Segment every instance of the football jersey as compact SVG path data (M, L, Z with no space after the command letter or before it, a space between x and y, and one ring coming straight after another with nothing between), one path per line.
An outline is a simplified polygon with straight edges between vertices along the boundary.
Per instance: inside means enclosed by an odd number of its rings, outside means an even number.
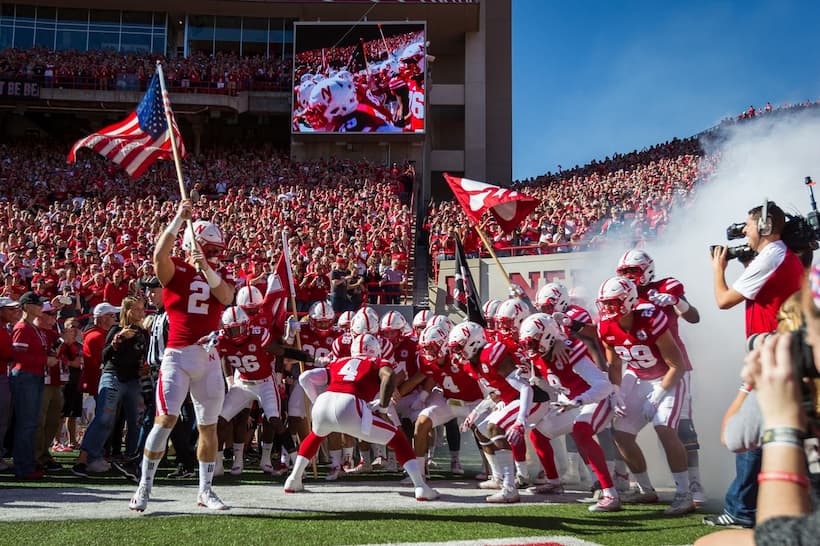
M379 370L383 367L391 367L389 362L383 359L346 357L334 360L328 365L329 384L326 391L351 394L366 401L372 401L378 396L381 383L379 376Z
M431 377L434 381L443 391L446 398L450 398L467 401L479 400L484 397L477 381L463 368L454 363L448 358L443 366L438 365L437 358L419 357L420 370L426 377Z
M585 308L572 304L567 307L565 314L566 316L576 322L579 322L585 325L593 325L594 323L590 314Z
M350 357L350 350L353 338L352 334L348 332L344 332L338 337L334 341L332 345L332 354L334 358L339 358Z
M365 104L359 104L354 111L340 118L335 129L336 132L377 132L380 128L389 126L389 122L385 115L380 112L373 107Z
M613 349L621 360L625 364L641 379L649 380L662 377L668 370L668 366L664 360L656 343L658 339L668 328L669 321L664 311L651 304L639 304L634 311L634 321L631 330L627 331L620 326L618 319L602 320L598 327L599 336L602 341Z
M414 337L400 336L394 344L393 358L395 362L397 372L405 371L408 378L412 377L418 370L418 366L416 357L417 351L417 341Z
M498 366L510 353L506 345L501 342L490 342L481 351L479 359L479 363L477 371L483 379L485 379L490 388L497 391L501 400L505 403L509 403L519 398L519 391L507 382L506 376L501 375L498 371Z
M654 290L660 293L673 295L679 298L684 297L684 286L680 281L672 277L667 277L638 288L639 303L651 303L648 296L650 291ZM670 305L662 308L669 320L669 330L672 336L678 345L682 354L685 369L690 372L693 368L684 344L679 334L679 317L673 306Z
M540 355L533 358L533 362L540 372L547 380L550 385L563 392L571 399L580 395L589 390L590 384L574 370L575 365L587 359L591 361L585 345L581 340L569 339L565 340L566 348L566 354L561 358L555 358L551 360L547 360Z
M272 361L274 357L263 349L271 342L271 336L267 329L256 326L250 326L248 335L238 341L222 335L217 346L219 353L233 369L239 373L240 379L252 381L263 380L273 375Z
M211 293L211 289L202 273L197 272L194 266L177 257L171 257L174 267L174 273L168 285L163 288L162 294L164 306L169 318L169 331L166 348L182 348L195 344L199 339L220 328L220 319L225 306Z
M299 335L301 343L301 349L315 358L323 358L331 356L334 342L340 336L341 331L335 327L323 334L317 330L313 329L309 323L302 325Z
M410 123L405 127L405 131L419 132L424 130L425 96L423 87L412 78L407 81L408 91L408 107L410 115Z

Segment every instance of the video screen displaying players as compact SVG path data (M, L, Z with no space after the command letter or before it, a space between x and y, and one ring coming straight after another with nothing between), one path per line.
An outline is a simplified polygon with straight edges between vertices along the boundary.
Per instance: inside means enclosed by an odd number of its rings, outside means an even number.
M425 23L392 23L352 22L348 23L296 23L294 37L294 61L292 133L425 133Z

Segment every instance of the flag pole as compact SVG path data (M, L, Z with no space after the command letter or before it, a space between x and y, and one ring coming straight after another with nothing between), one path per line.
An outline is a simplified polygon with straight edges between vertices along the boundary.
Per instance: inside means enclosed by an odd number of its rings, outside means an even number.
M292 269L288 247L287 233L283 229L282 236L282 250L288 277L288 287L290 296L291 310L291 319L298 320L297 310L295 296L295 288ZM303 393L305 408L305 415L308 427L312 429L311 404L306 392ZM315 456L311 459L314 478L318 478L318 474L316 458ZM302 350L300 332L296 331L295 336L296 346L298 350ZM305 363L300 360L299 363L300 375L305 372Z
M495 262L498 268L501 272L505 280L510 288L512 287L512 282L508 274L498 258L491 244L486 235L478 224L474 228L476 231L485 247Z
M167 127L169 134L174 162L182 201L189 198L184 182L178 148L173 128L173 118L170 106L170 99L166 89L163 70L160 60L156 64L156 69L159 79ZM196 241L192 220L188 219L186 223L191 235L192 242ZM198 272L200 269L199 264L194 264Z

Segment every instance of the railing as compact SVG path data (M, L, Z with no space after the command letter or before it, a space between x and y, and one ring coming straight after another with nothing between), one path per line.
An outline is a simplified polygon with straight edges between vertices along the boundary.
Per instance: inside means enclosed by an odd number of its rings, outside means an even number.
M145 91L151 79L139 79L136 74L130 73L106 78L102 78L87 76L63 76L57 75L53 77L4 74L0 77L11 78L33 82L37 83L41 88L92 90L103 91ZM179 93L233 95L241 91L259 91L280 92L289 90L290 82L278 82L249 78L240 80L224 82L216 81L196 81L176 79L168 82L168 88L170 92Z

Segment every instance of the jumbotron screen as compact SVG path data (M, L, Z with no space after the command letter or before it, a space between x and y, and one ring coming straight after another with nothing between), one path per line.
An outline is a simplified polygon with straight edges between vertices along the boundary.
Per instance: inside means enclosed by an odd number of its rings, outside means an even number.
M424 22L381 23L367 22L345 23L295 23L292 133L425 133L425 29Z

